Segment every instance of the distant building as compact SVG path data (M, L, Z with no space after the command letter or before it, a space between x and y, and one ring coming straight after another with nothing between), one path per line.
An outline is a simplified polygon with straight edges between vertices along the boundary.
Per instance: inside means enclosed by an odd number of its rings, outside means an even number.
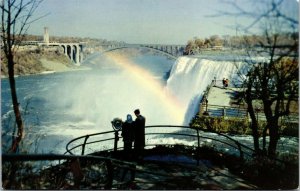
M49 38L48 27L44 27L44 44L45 42L48 46L49 42Z

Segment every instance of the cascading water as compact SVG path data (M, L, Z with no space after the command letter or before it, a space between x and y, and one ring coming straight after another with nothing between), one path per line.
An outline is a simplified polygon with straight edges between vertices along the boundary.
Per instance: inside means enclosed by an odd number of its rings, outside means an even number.
M215 79L220 80L227 77L230 81L235 80L237 76L236 76L238 65L231 61L210 60L201 58L185 56L178 58L172 68L169 79L167 81L167 90L177 98L181 103L183 107L184 111L186 111L184 119L184 124L187 125L190 121L192 117L194 117L199 107L199 103L207 86Z

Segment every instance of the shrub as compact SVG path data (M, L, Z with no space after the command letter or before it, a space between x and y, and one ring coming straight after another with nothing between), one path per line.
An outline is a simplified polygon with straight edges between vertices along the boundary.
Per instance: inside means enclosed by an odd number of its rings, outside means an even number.
M238 134L245 135L245 134L249 135L252 133L250 128L250 123L248 119L249 118L231 118L215 117L203 116L201 117L197 116L192 119L190 126L195 127L197 127L201 129L208 130L216 131L221 133L225 133ZM262 134L263 128L265 127L266 123L261 121L259 124L259 132L261 136Z

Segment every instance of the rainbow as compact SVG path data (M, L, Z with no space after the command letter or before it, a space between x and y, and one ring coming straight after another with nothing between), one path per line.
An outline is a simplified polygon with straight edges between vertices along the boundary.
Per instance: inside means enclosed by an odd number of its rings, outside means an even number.
M184 108L177 99L173 96L167 93L163 86L156 80L153 77L150 73L133 62L126 57L120 54L111 52L106 54L107 58L109 59L130 73L130 77L131 77L136 81L142 85L140 86L147 88L147 90L149 90L154 93L154 94L164 105L170 114L170 116L174 119L174 123L175 122L181 123L179 125L183 124L184 120L185 112L183 108Z

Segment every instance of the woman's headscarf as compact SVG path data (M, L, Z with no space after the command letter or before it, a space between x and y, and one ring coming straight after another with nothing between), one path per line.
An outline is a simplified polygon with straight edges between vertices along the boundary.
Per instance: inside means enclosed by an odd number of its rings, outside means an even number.
M127 116L126 122L131 123L133 122L132 117L129 113Z

